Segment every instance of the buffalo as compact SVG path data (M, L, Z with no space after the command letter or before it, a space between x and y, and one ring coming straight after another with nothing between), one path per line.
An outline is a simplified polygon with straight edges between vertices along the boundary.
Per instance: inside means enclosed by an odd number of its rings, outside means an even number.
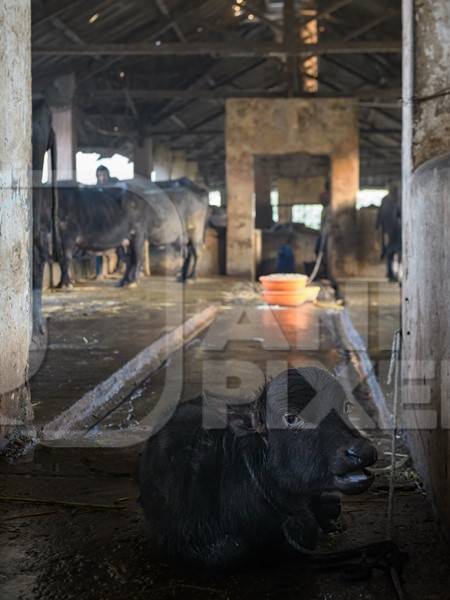
M285 557L303 551L312 551L316 546L320 531L332 531L334 521L340 514L339 493L358 494L368 489L374 477L365 469L376 462L376 448L352 426L345 415L346 395L338 381L326 371L313 367L303 367L283 372L266 385L254 402L228 407L228 420L224 417L223 404L207 396L181 404L167 424L150 438L141 459L140 472L140 501L147 521L151 543L158 555L200 567L222 570L234 569L251 562L260 563L267 556ZM225 422L222 428L205 427L219 422Z
M42 182L44 159L46 152L50 150L52 169L56 163L56 146L54 133L52 127L51 113L47 103L42 99L33 103L32 142L33 194L33 277L33 337L37 338L44 333L44 323L42 319L42 298L43 276L45 263L58 256L58 237L57 222L58 200L56 188L54 184L45 187Z
M58 189L59 193L58 222L62 254L60 258L61 274L60 287L69 287L71 283L70 269L72 260L89 252L101 252L124 245L129 248L129 257L124 275L119 283L120 286L134 285L138 281L143 260L144 242L150 223L151 216L145 200L135 193L121 186L110 186L106 188L86 187L80 186L73 182L61 182Z
M142 178L138 178L113 185L103 186L81 186L73 182L63 182L59 184L58 230L61 243L60 263L62 275L60 286L67 287L71 285L70 268L71 260L89 252L99 252L122 247L127 250L126 271L119 284L121 286L135 285L138 281L144 257L145 239L153 246L177 245L185 255L189 248L194 259L188 276L195 277L198 251L204 240L208 203L207 193L185 179L166 182L156 185Z
M137 178L126 183L130 188L147 200L148 208L152 215L147 237L151 247L171 246L179 247L184 258L181 279L195 278L199 253L204 243L205 233L208 217L209 200L207 191L186 178L153 183L143 178Z

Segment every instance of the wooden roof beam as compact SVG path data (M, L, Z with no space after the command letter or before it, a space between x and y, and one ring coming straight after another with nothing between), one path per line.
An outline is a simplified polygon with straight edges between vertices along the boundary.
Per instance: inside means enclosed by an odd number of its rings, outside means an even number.
M381 40L379 41L345 42L340 41L320 42L316 44L309 44L297 43L290 48L276 43L244 42L217 42L213 43L207 42L144 44L87 44L81 47L77 46L65 46L33 47L34 56L154 56L189 56L208 55L228 57L262 57L273 58L289 56L299 57L315 55L342 54L401 53L402 47L401 40Z
M148 101L164 99L192 99L215 100L225 100L229 98L251 98L256 97L279 98L287 97L286 89L241 89L225 90L220 88L214 89L160 89L140 90L126 89L127 93L135 100ZM390 88L374 88L361 90L355 94L346 92L327 94L299 94L298 97L315 98L338 97L356 97L363 100L378 99L401 99L401 91L400 87ZM125 90L87 90L79 89L77 93L78 97L89 97L102 100L123 100Z

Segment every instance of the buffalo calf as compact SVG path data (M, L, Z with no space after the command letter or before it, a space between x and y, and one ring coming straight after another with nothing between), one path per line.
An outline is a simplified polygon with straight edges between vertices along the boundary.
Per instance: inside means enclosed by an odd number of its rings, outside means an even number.
M167 425L149 440L141 461L140 474L141 501L146 517L153 546L162 556L213 568L233 568L264 555L273 556L315 547L320 530L329 531L340 510L338 492L354 494L366 491L373 478L366 469L376 461L376 449L353 428L345 416L345 393L336 379L323 369L308 367L288 370L273 379L254 402L229 410L227 427L220 429L207 429L202 426L202 398L180 405Z

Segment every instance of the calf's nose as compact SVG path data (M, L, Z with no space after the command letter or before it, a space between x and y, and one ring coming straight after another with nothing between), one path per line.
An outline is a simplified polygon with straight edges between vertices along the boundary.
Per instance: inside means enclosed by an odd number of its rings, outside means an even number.
M355 466L367 467L373 465L377 460L377 450L371 443L363 439L354 442L351 446L346 449L346 458L351 464Z

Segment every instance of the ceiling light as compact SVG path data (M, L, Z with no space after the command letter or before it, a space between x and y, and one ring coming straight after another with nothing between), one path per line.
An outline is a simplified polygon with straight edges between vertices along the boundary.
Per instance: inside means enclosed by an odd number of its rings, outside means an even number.
M252 14L249 14L248 16L248 20L254 20L255 18L256 17Z
M98 19L99 17L99 13L96 13L90 17L88 21L91 24L95 23Z
M155 41L155 46L161 46L162 42L160 40L156 40L158 41Z
M119 77L122 79L125 78L126 75L124 71L120 71L119 73Z

